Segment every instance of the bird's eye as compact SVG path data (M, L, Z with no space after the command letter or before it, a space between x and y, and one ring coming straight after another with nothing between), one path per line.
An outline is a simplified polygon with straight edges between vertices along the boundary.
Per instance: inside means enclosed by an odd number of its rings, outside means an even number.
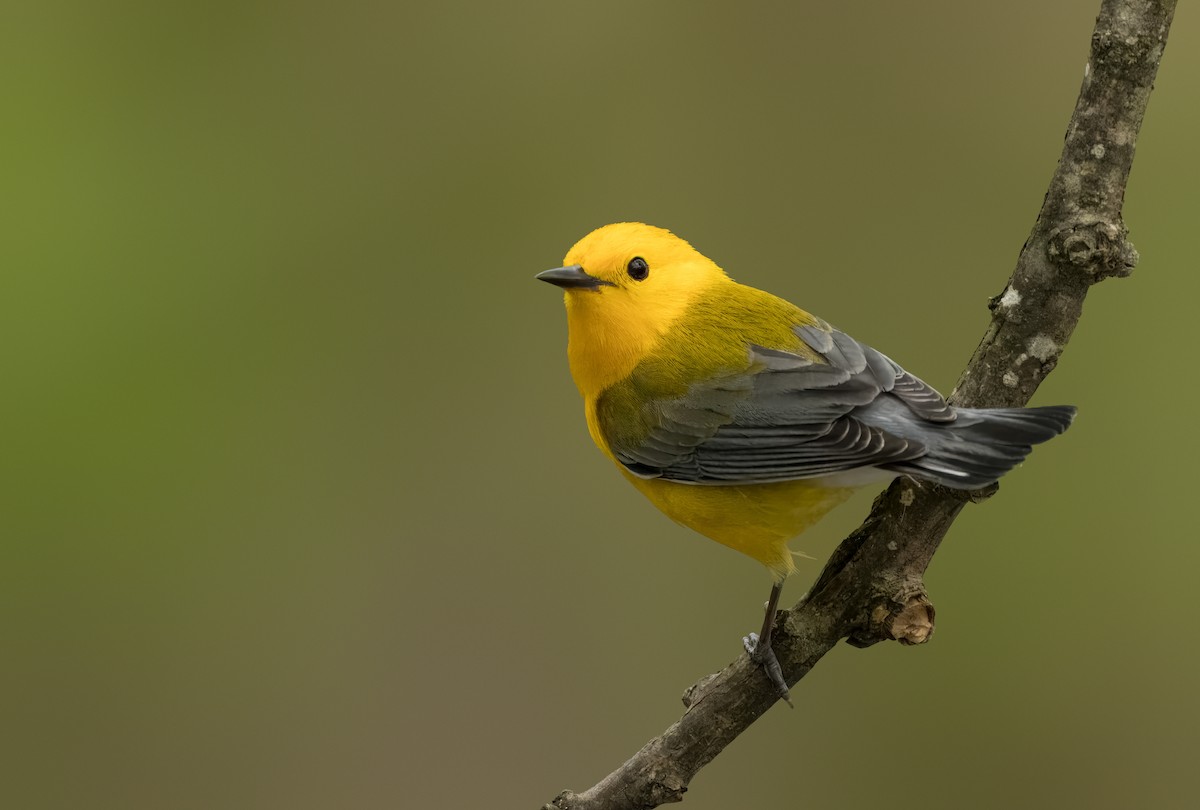
M628 275L633 279L637 281L645 280L649 273L649 268L647 263L642 257L636 257L629 261L627 268Z

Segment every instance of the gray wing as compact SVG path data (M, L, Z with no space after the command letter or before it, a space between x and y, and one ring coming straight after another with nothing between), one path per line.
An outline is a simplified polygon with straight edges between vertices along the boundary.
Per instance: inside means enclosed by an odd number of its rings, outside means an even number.
M695 384L684 397L649 403L649 431L636 438L610 438L610 446L617 459L636 475L696 484L762 483L817 477L857 468L907 461L924 456L927 448L920 442L859 418L881 397L903 403L914 422L945 423L954 421L957 413L937 392L880 353L835 330L806 325L793 331L826 362L783 351L750 345L752 371Z

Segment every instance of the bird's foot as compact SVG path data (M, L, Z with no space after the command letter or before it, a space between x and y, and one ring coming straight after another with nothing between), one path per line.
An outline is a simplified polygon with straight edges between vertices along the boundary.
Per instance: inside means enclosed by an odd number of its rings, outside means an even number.
M790 707L795 708L790 699L790 692L782 674L781 666L769 642L761 645L758 634L752 632L743 638L743 645L753 662L761 667L774 686L780 698L784 700Z

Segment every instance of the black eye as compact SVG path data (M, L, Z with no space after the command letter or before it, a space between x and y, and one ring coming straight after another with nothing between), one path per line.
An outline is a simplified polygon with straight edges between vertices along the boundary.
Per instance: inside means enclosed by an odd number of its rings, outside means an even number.
M649 267L646 261L640 257L635 257L628 263L627 268L628 275L633 279L639 281L644 280L649 275Z

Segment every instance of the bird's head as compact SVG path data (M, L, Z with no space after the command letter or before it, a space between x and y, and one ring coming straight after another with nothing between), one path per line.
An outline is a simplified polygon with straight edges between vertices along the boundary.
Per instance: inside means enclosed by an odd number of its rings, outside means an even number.
M627 222L608 225L591 232L575 244L566 255L563 267L542 272L537 278L565 289L568 306L597 314L606 311L619 318L637 311L641 320L667 319L698 293L713 284L728 279L718 266L668 230L640 223ZM657 325L665 330L666 322Z
M578 378L579 364L625 369L653 349L660 337L682 316L692 302L706 290L729 279L718 266L668 230L640 223L617 223L601 227L578 241L565 256L564 266L540 273L537 278L563 288L568 312L572 366ZM608 380L612 373L600 375Z

